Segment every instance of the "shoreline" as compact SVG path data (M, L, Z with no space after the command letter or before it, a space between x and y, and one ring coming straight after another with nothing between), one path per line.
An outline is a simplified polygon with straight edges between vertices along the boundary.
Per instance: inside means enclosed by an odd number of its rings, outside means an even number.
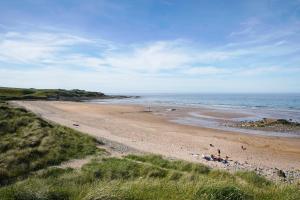
M134 98L122 99L98 100L86 101L86 103L105 105L141 106L146 108L159 115L163 115L168 114L168 110L176 111L179 110L181 111L179 115L175 112L172 112L172 115L169 115L170 121L181 124L194 126L202 128L206 128L215 129L246 134L262 135L267 136L296 138L300 138L300 129L295 126L277 126L260 128L262 127L253 127L239 126L240 124L248 122L253 123L258 122L264 119L275 120L284 120L295 123L300 123L300 110L283 109L283 108L276 109L271 107L266 107L258 106L254 107L242 106L231 106L227 105L222 106L218 105L175 103L173 102L167 103L163 101L160 102L156 100L141 97L137 100L133 99Z
M76 102L46 101L15 101L13 103L26 108L46 119L78 130L95 137L104 138L138 150L138 151L159 154L168 157L203 163L215 168L226 169L230 171L243 170L255 170L271 179L276 180L280 179L277 175L278 170L283 170L291 183L300 179L300 139L296 138L274 137L255 135L249 135L232 132L200 127L178 124L170 121L169 117L153 112L147 112L143 106L125 105L114 105ZM221 157L229 156L230 161L227 165L217 162L202 160L201 154L205 155L216 154L217 149L221 149ZM241 146L245 146L247 150L242 150ZM73 125L78 123L78 127Z
M239 133L240 134L258 135L273 137L300 138L300 130L297 125L297 127L281 127L280 131L275 127L264 128L254 127L244 127L238 125L246 122L253 123L258 122L266 118L260 118L244 110L234 109L233 110L227 109L226 110L218 108L207 106L198 106L196 107L180 105L153 105L150 107L145 104L125 104L127 103L113 104L106 103L104 104L100 103L100 105L109 105L140 106L144 107L148 112L150 108L150 111L156 115L163 116L168 119L169 122L174 122L178 124L187 125L202 128L206 128L219 130L223 131ZM88 102L86 103L99 104L96 102ZM274 118L267 118L272 120L279 120Z

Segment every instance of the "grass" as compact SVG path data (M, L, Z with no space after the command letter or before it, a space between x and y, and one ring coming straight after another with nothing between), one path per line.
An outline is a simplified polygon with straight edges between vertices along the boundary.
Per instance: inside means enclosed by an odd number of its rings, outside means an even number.
M147 162L164 168L178 170L186 172L197 172L207 174L209 171L209 167L206 167L208 166L198 164L186 162L180 160L172 161L164 159L159 155L147 155L142 157L135 155L127 155L126 158L139 161L142 162Z
M79 169L48 167L72 158L79 158L97 152L95 140L76 131L57 125L46 122L33 114L21 108L14 108L5 103L0 103L0 178L2 185L0 189L0 200L153 200L272 200L300 200L300 190L299 185L293 184L289 185L271 182L253 172L238 172L234 174L221 170L214 170L204 165L178 160L170 160L158 155L129 155L122 158L108 157L101 157L93 160Z
M6 184L15 179L26 175L32 171L44 168L51 165L55 165L72 158L78 158L95 153L97 151L96 142L94 139L69 128L47 122L33 114L21 108L14 108L5 103L0 103L0 174L0 184Z
M217 171L209 169L206 173L195 170L186 170L182 168L177 168L177 161L170 161L162 158L160 163L152 163L148 157L156 157L155 155L137 156L135 154L134 159L124 158L105 158L101 160L95 160L87 164L80 170L52 168L37 172L27 179L8 186L0 188L0 197L6 200L27 200L31 199L38 200L66 199L75 200L150 200L154 199L167 200L248 200L256 199L263 200L268 200L272 199L277 200L297 200L300 196L299 186L295 185L290 185L276 184L268 181L252 172L242 172L235 174L230 174L224 171ZM166 168L161 165L165 161L169 163ZM198 165L198 164L179 161L185 164ZM173 177L174 173L178 175L174 180ZM145 160L144 163L136 160Z
M54 89L36 89L30 88L32 89L14 88L0 87L0 100L24 100L28 99L29 100L35 99L36 100L78 100L103 97L106 96L102 93L98 92L92 92L81 90L73 89L75 90Z

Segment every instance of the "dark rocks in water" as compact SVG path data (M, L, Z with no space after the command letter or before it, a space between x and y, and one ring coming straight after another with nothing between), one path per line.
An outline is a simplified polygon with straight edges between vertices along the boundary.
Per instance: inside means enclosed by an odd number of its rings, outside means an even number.
M281 125L285 125L296 126L300 126L300 123L296 122L293 122L290 118L289 120L283 119L278 119L276 120L272 122L271 121L271 125L277 125L275 124Z
M300 125L299 123L286 120L287 119L277 119L279 120L275 121L277 123L287 125L297 125L295 126Z
M300 123L298 122L296 122L290 119L289 120L283 119L273 119L263 118L262 120L252 121L242 121L235 124L234 126L238 127L245 128L253 129L270 131L285 132L296 132L300 131Z

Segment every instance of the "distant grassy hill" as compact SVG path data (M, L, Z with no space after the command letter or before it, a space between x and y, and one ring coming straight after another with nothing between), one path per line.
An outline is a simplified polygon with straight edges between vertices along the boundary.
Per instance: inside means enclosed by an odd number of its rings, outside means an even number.
M96 144L97 144L96 140L86 135L82 134L77 131L55 124L47 122L33 114L21 108L16 108L12 107L6 103L0 102L0 185L8 183L12 180L23 176L33 171L44 168L51 165L55 165L72 158L79 158L97 152Z
M0 87L0 100L54 100L68 100L77 101L84 100L101 98L105 98L107 96L102 93L98 92L91 92L83 90L73 89L75 90L53 89L34 89L32 88L28 89L18 88L14 88Z

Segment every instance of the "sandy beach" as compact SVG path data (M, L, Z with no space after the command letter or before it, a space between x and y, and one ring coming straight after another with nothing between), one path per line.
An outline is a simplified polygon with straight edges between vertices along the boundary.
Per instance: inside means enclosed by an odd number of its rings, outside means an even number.
M169 157L204 163L214 167L233 169L240 169L246 168L262 170L265 174L273 176L275 168L287 171L292 170L300 171L300 138L271 137L245 134L180 124L172 122L172 113L166 114L159 113L159 107L155 108L153 112L147 112L147 109L142 106L130 105L116 105L89 103L48 101L16 101L13 103L22 106L46 119L78 130L97 138L103 138L123 144L138 151L143 152L159 154ZM221 149L221 157L229 156L230 162L228 166L217 162L207 161L201 158L201 154L217 154L217 149ZM217 113L213 111L205 111L208 115L222 117L232 117L236 115L228 114ZM180 110L173 113L180 116ZM245 146L246 150L242 150L241 146Z

